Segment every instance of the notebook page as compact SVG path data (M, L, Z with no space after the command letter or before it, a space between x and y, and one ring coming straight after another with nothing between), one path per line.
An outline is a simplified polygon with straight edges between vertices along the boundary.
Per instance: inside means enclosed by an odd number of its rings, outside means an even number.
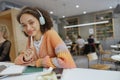
M24 66L17 65L13 65L8 67L0 73L0 75L13 75L22 74L22 73L26 67Z

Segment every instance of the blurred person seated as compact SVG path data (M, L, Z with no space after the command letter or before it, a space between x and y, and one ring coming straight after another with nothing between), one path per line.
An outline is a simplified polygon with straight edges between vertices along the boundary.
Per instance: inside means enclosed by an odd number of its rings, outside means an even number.
M92 34L88 36L90 37L87 39L89 45L90 44L94 44L95 40L94 41L94 36Z
M78 49L78 54L83 54L84 44L85 46L85 41L79 34L76 41L76 46L77 44L78 48L77 51Z
M70 36L66 36L66 37L65 41L64 41L67 46L72 45L72 40L68 37Z
M79 34L78 37L76 41L76 45L77 44L79 48L83 48L85 44L85 41Z
M87 39L88 43L87 49L89 54L90 51L91 52L95 52L95 48L96 48L95 44L94 35L92 34L88 36L90 37Z
M10 53L11 43L8 39L8 33L9 35L7 27L8 26L0 24L0 62L5 61L10 61L10 56L9 55Z

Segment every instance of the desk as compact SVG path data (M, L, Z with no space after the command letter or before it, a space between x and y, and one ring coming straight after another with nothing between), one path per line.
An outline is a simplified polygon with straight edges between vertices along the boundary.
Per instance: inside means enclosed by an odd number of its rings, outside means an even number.
M10 77L6 77L6 78L0 80L36 80L37 78L38 75L39 77L40 72L38 72L36 73L28 74L24 75L14 76Z
M78 68L74 68L76 69L66 69L63 71L62 78L61 80L120 80L120 72L116 71L108 71L102 70L88 69Z
M1 76L0 80L39 80L36 78L40 77L38 78L42 77L40 78L45 77L49 77L50 79L50 76L53 80L57 80L56 74L54 73L61 74L63 70L62 68L52 70L54 71L52 72L51 73L52 69L52 68L47 69L49 68L43 68L29 67L24 67L26 68L23 72L18 75L4 77L2 78ZM0 65L4 65L9 67L7 69L12 66L15 66L15 65L14 63L0 62ZM12 69L11 67L12 71L14 71L13 67ZM19 70L20 71L18 67L17 70ZM57 77L62 77L60 76L59 76ZM43 75L45 76L40 76ZM17 66L18 66L17 64L16 67Z
M120 44L115 44L117 45L110 45L111 48L116 50L120 50Z
M119 55L114 55L110 57L114 60L119 61L120 61L120 53Z
M112 50L110 51L116 54L120 54L120 50L113 50L115 49Z
M12 76L1 79L0 80L36 80L36 78L40 73L41 72L37 72L35 73L27 74L16 76ZM11 66L16 65L14 63L6 62L0 62L0 65L4 65L8 67ZM13 69L13 71L14 71L14 70Z
M119 55L115 55L111 56L112 59L116 61L115 63L114 61L116 68L117 71L118 69L119 64L120 66L120 53Z
M120 72L116 71L108 71L102 70L88 69L79 68L75 68L73 69L64 69L63 72L61 80L120 80ZM35 72L37 73L25 74L22 75L9 77L2 79L0 80L36 80L36 77L40 75L40 72Z

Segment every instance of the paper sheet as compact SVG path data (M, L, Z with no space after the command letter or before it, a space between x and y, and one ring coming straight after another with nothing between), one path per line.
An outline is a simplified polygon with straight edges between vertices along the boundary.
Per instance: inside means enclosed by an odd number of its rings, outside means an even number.
M8 67L0 73L0 75L13 75L22 74L22 73L26 67L24 66L17 65L13 65Z

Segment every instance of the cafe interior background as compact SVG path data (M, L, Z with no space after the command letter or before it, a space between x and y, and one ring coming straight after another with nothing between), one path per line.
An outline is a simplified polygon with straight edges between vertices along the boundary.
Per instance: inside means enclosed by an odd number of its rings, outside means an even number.
M26 38L23 34L18 30L22 28L21 27L17 22L15 18L16 18L17 13L20 9L21 8L25 6L37 6L42 8L48 11L50 14L52 18L54 24L54 28L58 33L63 40L65 40L65 37L68 35L73 42L74 40L74 36L80 35L86 42L88 37L91 34L93 34L96 39L96 41L99 41L102 45L105 50L109 50L111 49L110 45L112 45L116 44L120 42L120 0L0 0L0 23L2 23L6 24L9 28L11 32L12 36L10 36L10 40L11 40L13 45L12 46L11 57L14 62L15 57L19 54L19 53L23 48L24 50L25 43L22 42L26 41ZM80 59L80 55L78 55L75 58L76 61L78 57ZM78 63L81 61L85 61L84 60L79 60ZM81 64L80 63L80 66L78 65L80 68Z

